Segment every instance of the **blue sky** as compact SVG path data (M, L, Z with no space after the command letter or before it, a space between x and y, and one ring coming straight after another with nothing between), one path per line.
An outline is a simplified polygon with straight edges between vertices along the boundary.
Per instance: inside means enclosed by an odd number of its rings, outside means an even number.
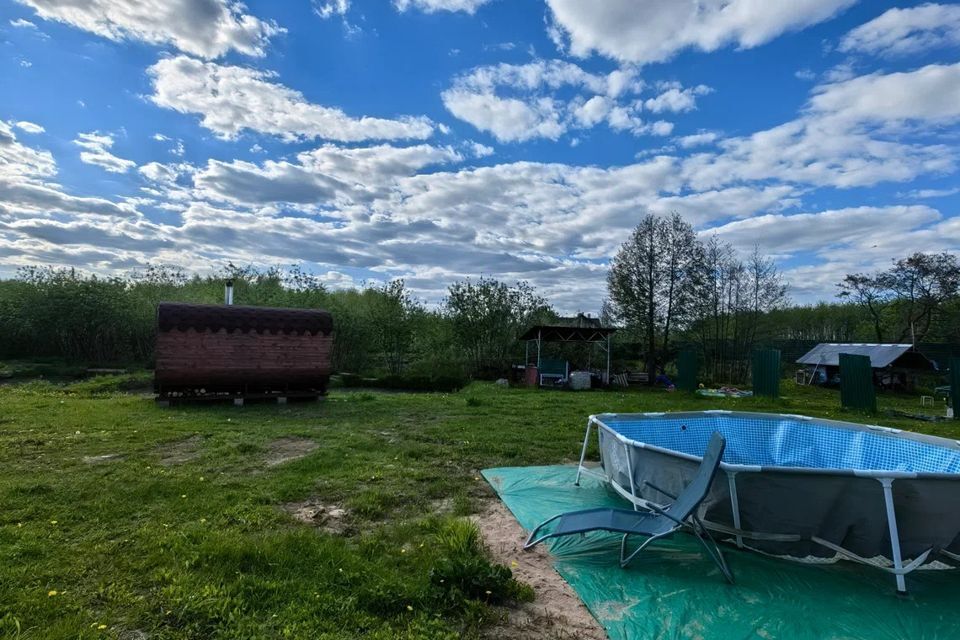
M240 4L226 0L89 0L0 0L0 274L31 264L56 264L101 273L121 273L160 262L205 272L227 263L304 264L336 288L401 276L424 300L437 301L451 280L482 275L531 282L564 311L597 311L604 294L606 262L643 214L678 211L705 237L714 233L746 253L755 246L778 259L798 302L829 299L843 274L885 267L892 259L914 252L960 249L958 146L960 142L960 5L820 0L775 3L752 0L608 0L597 4L574 0L297 0Z

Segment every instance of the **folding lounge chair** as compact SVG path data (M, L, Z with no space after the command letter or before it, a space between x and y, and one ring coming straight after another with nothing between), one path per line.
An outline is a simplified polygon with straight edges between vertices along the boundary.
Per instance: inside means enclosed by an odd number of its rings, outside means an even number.
M684 528L688 528L700 542L712 560L717 564L727 581L733 585L734 579L717 544L696 513L700 505L707 495L720 464L725 447L725 439L718 433L714 431L695 477L678 496L674 496L648 482L646 486L674 500L665 509L648 502L650 510L637 511L611 508L596 508L559 514L541 523L532 531L523 548L528 550L546 539L598 530L612 531L623 534L620 550L620 564L623 568L639 553L655 540L668 537ZM627 542L630 535L647 536L638 548L627 554ZM536 537L540 530L554 521L558 523L547 533Z

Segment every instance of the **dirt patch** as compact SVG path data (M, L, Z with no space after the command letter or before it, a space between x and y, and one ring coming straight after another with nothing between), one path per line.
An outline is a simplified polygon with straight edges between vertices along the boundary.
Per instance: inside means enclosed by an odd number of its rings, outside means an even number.
M267 445L267 454L264 460L265 466L272 467L305 457L318 447L317 443L309 438L295 437L291 436L274 440Z
M94 456L83 456L83 462L87 464L98 464L113 461L123 460L124 456L123 454L115 453L110 454L105 454Z
M344 520L347 514L345 509L337 505L323 503L315 499L310 499L300 502L287 503L280 507L298 521L308 524L328 533L341 534L347 529Z
M203 436L199 435L195 435L185 439L169 443L163 444L158 447L161 457L159 463L164 466L173 466L189 462L199 457L204 440Z
M507 611L504 620L488 629L486 636L490 638L508 637L523 640L566 640L570 639L607 640L607 635L573 590L554 569L552 559L543 544L530 551L523 551L522 546L527 534L506 507L498 500L488 502L481 514L473 517L481 532L485 544L496 561L510 567L517 579L532 586L536 595L535 601Z

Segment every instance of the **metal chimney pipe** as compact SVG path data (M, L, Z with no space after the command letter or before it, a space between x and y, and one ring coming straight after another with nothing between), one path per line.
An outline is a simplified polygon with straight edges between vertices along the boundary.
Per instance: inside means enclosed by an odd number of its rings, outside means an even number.
M233 280L227 280L225 286L225 305L233 305Z

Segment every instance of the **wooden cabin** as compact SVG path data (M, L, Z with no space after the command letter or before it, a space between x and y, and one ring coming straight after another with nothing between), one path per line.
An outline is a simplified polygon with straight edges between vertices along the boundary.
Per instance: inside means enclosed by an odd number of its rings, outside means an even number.
M155 377L154 387L160 401L193 398L233 398L236 404L242 404L244 398L274 397L284 402L287 397L315 397L325 394L331 371L332 334L333 324L332 316L324 310L174 303L162 303L158 306Z

